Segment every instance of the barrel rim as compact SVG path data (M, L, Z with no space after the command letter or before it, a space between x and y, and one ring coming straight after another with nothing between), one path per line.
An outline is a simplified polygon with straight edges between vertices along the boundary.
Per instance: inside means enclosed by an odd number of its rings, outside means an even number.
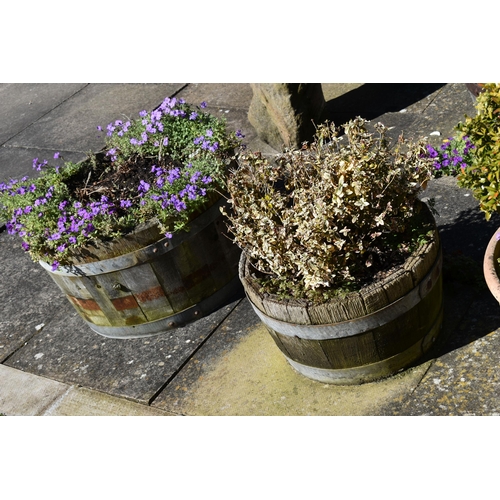
M39 260L39 264L50 273L65 276L90 276L119 271L128 268L145 263L166 253L172 250L194 236L207 226L217 220L221 215L220 209L226 202L225 198L221 197L218 201L191 222L187 232L174 233L171 238L164 237L151 244L128 253L107 259L97 260L92 262L62 266L55 270L47 263Z

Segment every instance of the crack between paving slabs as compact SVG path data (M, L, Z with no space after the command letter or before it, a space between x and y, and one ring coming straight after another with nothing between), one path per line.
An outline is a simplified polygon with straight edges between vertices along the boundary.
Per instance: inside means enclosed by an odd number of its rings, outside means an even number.
M229 311L227 315L223 317L220 321L212 330L207 336L190 355L164 383L160 387L153 395L148 401L147 405L151 406L152 404L159 396L168 385L181 371L193 358L198 352L212 336L226 320L228 317L238 306L244 299L240 299L234 307Z
M59 103L53 108L52 108L32 122L23 129L11 137L10 137L2 144L0 144L3 147L6 143L14 138L36 122L53 111L77 94L87 87L90 84L86 83L82 88L75 92Z

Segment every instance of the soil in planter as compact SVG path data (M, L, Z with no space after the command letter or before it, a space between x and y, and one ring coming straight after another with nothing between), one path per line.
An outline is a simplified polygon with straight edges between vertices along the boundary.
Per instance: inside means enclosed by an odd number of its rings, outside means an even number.
M160 168L166 171L177 168L182 172L185 168L183 163L168 156L159 157L147 157L136 155L129 158L126 162L119 165L112 163L111 158L100 153L82 162L76 172L66 179L66 185L76 201L81 202L84 206L88 203L101 201L102 196L107 196L108 202L114 205L115 220L120 220L120 226L116 233L108 237L101 236L100 241L108 241L119 235L126 235L135 229L139 221L129 219L127 226L125 220L129 209L120 207L120 200L129 200L133 205L137 205L141 197L138 187L142 181L152 186L156 181L157 177L154 167ZM200 201L198 208L189 211L189 218L194 217L210 206L219 195L220 185L215 181L207 190L206 197ZM173 216L171 225L175 225L177 216Z
M139 198L138 186L141 180L150 184L154 183L156 176L152 170L153 166L170 169L183 167L182 163L174 161L170 157L156 158L147 158L136 155L130 158L126 163L119 166L113 165L109 156L99 155L93 159L89 159L82 164L83 168L68 180L67 184L70 191L75 194L76 199L84 204L100 200L102 196L108 197L109 201L117 206L117 215L123 215L126 211L120 208L119 203L120 199L128 199L132 201Z

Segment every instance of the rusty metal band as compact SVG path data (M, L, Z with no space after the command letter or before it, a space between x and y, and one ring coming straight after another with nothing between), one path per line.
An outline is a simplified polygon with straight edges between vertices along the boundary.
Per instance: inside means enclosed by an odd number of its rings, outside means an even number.
M430 270L420 283L408 293L399 299L374 313L351 320L332 324L314 325L302 325L294 323L288 323L271 317L265 314L252 303L252 307L263 323L278 333L289 336L313 340L324 340L348 337L372 330L390 322L415 307L437 284L437 280L433 280L433 274L437 269L441 273L442 254L440 249L438 257ZM432 286L427 287L430 279Z
M66 276L89 276L96 275L123 270L149 261L168 252L177 247L215 221L221 216L220 208L227 202L223 197L199 216L189 223L189 231L176 233L170 238L164 238L156 242L141 249L113 258L88 263L69 266L60 266L56 271L52 271L50 264L40 261L39 262L47 271L56 274Z

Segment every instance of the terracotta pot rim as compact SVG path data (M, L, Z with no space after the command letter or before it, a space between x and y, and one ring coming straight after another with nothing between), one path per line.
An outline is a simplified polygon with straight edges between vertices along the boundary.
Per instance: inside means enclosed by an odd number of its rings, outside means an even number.
M483 263L483 271L486 283L490 291L496 300L500 302L500 280L498 272L498 259L500 256L500 228L498 228L491 238L485 252Z

